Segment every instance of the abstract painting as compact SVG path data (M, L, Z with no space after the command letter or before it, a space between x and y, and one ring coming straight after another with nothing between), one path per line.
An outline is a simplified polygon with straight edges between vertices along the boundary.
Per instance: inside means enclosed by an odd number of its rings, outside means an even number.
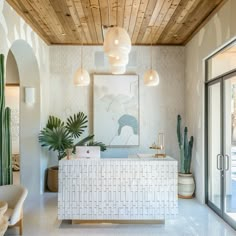
M137 75L94 75L94 129L95 139L100 141L104 143L108 146L139 146L139 84Z

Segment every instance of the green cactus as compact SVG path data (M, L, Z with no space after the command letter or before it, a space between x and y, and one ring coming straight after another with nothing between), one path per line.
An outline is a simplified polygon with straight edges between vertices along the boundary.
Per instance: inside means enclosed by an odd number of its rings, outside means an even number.
M185 174L189 174L190 173L192 154L193 142L194 140L192 135L189 142L188 140L188 131L187 127L185 127L184 132L184 138L182 137L181 128L181 117L179 114L177 117L177 135L180 151L180 172Z
M11 150L10 127L11 111L9 107L5 108L5 91L4 70L4 55L0 54L0 185L3 185L12 184L12 165Z

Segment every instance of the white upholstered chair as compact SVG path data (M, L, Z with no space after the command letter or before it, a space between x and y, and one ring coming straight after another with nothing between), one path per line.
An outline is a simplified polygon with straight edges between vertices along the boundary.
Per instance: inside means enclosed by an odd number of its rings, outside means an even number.
M3 185L5 186L0 186L0 200L8 203L8 208L5 214L4 215L8 218L9 226L19 226L20 231L20 235L22 235L23 227L23 206L24 200L25 200L28 193L28 190L24 187L20 185Z

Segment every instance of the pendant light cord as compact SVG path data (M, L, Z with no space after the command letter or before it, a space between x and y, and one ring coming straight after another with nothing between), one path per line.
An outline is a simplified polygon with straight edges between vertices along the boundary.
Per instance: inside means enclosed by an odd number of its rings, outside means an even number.
M83 70L83 58L82 60L83 56L83 35L82 33L81 40L81 45L82 43L81 50L81 67Z
M152 46L153 37L152 34L152 25L151 28L151 70L153 66L153 59Z
M109 4L110 6L110 2L111 1L107 0L108 10L108 27L111 27L110 22L110 9Z

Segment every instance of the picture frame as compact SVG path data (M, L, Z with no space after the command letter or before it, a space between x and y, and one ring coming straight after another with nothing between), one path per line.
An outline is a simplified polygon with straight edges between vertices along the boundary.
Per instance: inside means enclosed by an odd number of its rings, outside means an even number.
M109 147L126 147L139 146L139 138L140 140L139 129L139 82L138 75L113 75L109 74L105 75L100 75L94 74L94 92L93 96L94 112L94 120L93 124L95 137L99 140L104 143Z

